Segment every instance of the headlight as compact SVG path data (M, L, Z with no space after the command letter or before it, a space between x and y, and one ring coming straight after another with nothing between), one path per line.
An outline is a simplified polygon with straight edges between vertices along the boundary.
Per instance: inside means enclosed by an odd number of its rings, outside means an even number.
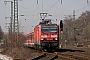
M57 40L57 38L54 39Z
M40 39L43 40L43 38Z

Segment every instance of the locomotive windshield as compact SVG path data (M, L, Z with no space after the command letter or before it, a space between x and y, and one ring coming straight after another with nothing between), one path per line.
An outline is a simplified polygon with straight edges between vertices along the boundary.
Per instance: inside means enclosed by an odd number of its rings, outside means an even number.
M49 28L44 28L46 27L42 28L42 32L49 32Z
M55 27L51 27L50 30L50 32L57 32L57 28Z
M55 27L42 27L42 32L57 32L57 28Z

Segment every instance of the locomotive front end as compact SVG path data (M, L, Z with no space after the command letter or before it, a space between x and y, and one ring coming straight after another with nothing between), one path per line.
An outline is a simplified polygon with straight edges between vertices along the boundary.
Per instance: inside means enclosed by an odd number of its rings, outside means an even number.
M59 43L59 29L58 25L54 24L56 25L43 25L41 29L41 43L40 41L41 45L41 46L43 50L46 49L50 50L57 49L58 49Z

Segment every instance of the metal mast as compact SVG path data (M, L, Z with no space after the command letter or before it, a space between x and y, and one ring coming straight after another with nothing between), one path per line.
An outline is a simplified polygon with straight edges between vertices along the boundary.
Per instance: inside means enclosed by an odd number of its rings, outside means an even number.
M76 45L76 36L75 31L76 33L75 22L73 25L74 33L73 38L74 36L74 42ZM73 21L75 21L75 10L73 10Z
M6 2L11 2L11 17L4 17L6 18L10 18L10 32L12 35L12 27L13 15L13 1L4 1L4 2L8 3Z
M13 15L13 1L11 1L11 20L10 23L11 21L10 27L11 25L11 35L12 33L12 27Z
M18 36L19 32L18 19L18 0L14 0L14 23L13 27L14 25L13 30L15 36L14 40L15 38L15 45L18 41Z

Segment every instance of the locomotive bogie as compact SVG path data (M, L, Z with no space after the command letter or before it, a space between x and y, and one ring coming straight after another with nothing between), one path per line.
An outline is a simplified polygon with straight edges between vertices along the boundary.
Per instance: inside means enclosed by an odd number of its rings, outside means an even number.
M54 49L58 49L59 42L57 41L42 41L41 43L41 47L43 47L43 49L52 49L50 50Z

